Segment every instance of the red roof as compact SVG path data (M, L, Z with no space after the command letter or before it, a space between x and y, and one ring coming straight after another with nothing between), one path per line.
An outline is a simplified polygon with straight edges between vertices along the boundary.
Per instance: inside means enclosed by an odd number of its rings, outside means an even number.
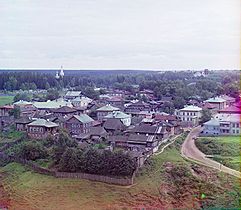
M154 119L158 121L164 121L168 120L169 121L176 120L177 119L176 116L172 115L157 115L159 114L155 115L155 118Z
M217 107L213 104L206 102L203 106L203 108L209 109L213 109Z
M232 114L236 113L237 114L241 114L241 109L240 108L233 105L234 106L230 106L226 108L219 111L219 113L228 113Z
M13 109L14 108L13 105L3 105L5 106L0 106L0 108L9 109Z

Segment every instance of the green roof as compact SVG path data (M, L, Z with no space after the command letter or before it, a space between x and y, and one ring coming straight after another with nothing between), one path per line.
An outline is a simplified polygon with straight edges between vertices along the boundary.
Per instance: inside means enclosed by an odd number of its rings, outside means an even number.
M21 100L16 102L15 101L14 105L21 105L19 106L24 105L31 105L33 103L26 101Z
M210 98L204 102L215 103L222 103L226 101L226 100L220 97L213 97L215 98Z
M130 118L130 115L123 113L125 112L118 111L114 111L114 112L109 114L106 116L104 117L107 118L114 118L121 119Z
M27 125L30 126L34 126L49 127L47 128L54 127L58 127L58 124L52 122L44 119L37 119L32 122Z
M120 109L116 107L114 107L112 106L108 104L109 105L106 105L102 107L97 109L97 111L117 111Z
M82 114L80 115L74 115L74 117L78 120L83 123L87 123L95 121L94 120L86 114Z
M59 108L65 106L73 107L71 106L73 105L69 102L68 102L61 100L62 101L58 100L53 100L55 101L39 102L34 102L33 104L36 108L41 109L54 109Z

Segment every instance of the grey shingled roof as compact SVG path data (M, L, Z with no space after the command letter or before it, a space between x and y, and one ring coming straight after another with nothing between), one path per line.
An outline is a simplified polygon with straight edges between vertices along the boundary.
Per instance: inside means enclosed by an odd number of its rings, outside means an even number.
M98 108L97 111L118 111L119 109L119 108L111 106L112 105L105 105L105 106Z
M58 127L58 124L52 122L44 119L37 119L32 122L27 125L30 126L38 126L50 128L51 127Z
M95 121L94 120L86 114L82 114L80 115L76 115L72 116L74 117L79 121L83 123L87 123Z

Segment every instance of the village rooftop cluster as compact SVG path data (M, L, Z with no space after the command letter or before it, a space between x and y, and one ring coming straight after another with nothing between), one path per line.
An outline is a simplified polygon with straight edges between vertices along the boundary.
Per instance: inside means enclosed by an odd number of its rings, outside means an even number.
M41 140L50 136L58 138L59 129L64 129L78 142L80 147L104 142L108 144L105 149L112 150L116 148L121 148L131 152L137 160L139 167L143 164L147 157L157 151L160 145L164 143L172 136L182 133L186 127L193 127L199 125L202 115L202 110L209 110L212 114L212 119L204 123L201 135L206 136L233 135L240 135L240 103L235 102L235 98L225 95L214 97L204 101L196 99L190 99L188 103L181 109L175 110L175 114L171 115L160 111L160 107L163 103L174 100L170 97L163 97L162 100L156 100L152 91L147 89L139 92L147 98L147 102L140 100L128 101L124 99L131 94L126 91L120 90L108 89L105 94L101 94L98 100L94 100L87 97L80 91L68 90L63 97L55 100L49 100L44 102L34 101L25 101L21 100L11 104L0 107L0 112L1 122L0 127L3 131L14 124L16 130L26 132L29 138ZM20 109L20 119L15 119L8 113L16 108Z

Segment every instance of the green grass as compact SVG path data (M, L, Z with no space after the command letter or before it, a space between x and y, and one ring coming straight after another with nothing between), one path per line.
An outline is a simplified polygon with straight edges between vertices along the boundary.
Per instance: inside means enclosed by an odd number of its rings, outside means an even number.
M180 146L184 138L179 138L174 144L164 150L162 154L156 155L151 157L139 173L135 180L136 184L130 188L85 180L69 179L58 179L51 176L48 176L35 173L19 164L15 163L11 163L0 169L0 173L3 172L7 175L4 181L4 184L10 193L13 200L15 201L13 209L44 209L48 210L63 209L110 209L133 209L133 207L155 206L159 199L163 202L170 202L172 195L166 194L164 190L168 190L172 186L166 184L165 170L163 166L168 162L174 165L181 165L188 168L191 164L190 162L183 159L180 154ZM225 175L223 177L224 182L230 181L229 185L233 186L236 181L233 181L233 177L227 179ZM214 200L221 196L219 191L217 191ZM185 194L183 202L189 204L191 200L187 199L185 202ZM200 186L205 189L205 185L200 181ZM169 210L174 208L171 203ZM163 184L168 188L161 188ZM222 199L216 202L221 202L224 200ZM192 208L190 206L185 208L186 209ZM40 161L40 165L45 163ZM226 191L223 196L227 195Z
M205 137L199 138L196 142L197 147L203 152L208 155L213 155L213 159L229 167L239 171L240 169L241 160L240 155L240 148L241 144L240 137L238 136L226 136L222 137Z
M0 106L8 104L12 104L14 96L0 96Z

